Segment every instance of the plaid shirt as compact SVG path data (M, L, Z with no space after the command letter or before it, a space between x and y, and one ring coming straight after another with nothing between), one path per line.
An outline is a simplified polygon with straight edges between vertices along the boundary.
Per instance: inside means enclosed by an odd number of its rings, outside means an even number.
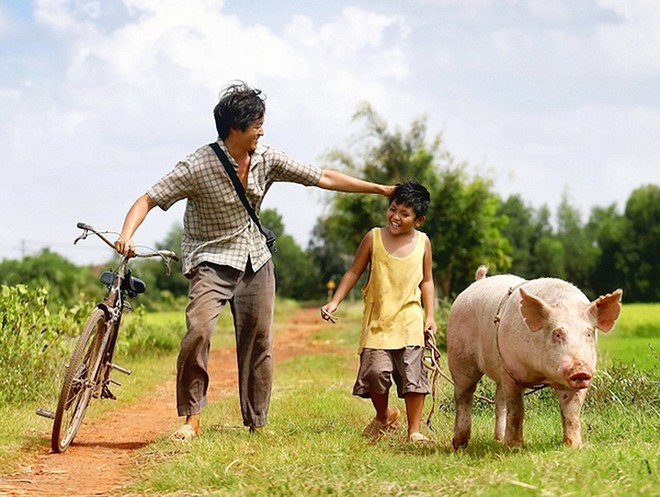
M187 199L182 243L183 271L185 275L202 262L207 262L229 266L244 271L249 259L255 271L262 267L271 257L263 236L249 216L223 166L209 145L205 145L178 163L174 168L147 191L148 196L163 210L168 210L177 200ZM296 162L283 153L259 144L251 158L246 195L258 215L265 194L275 181L287 181L309 186L315 186L321 178L321 169L312 165ZM222 139L217 141L234 167L239 168Z

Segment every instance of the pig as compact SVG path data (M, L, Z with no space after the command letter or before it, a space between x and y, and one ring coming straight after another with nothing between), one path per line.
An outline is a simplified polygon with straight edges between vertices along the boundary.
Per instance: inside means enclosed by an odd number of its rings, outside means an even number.
M473 396L478 383L484 374L496 381L494 437L509 447L523 447L524 390L536 386L545 385L554 389L560 405L564 444L576 448L582 447L580 412L595 371L597 330L608 332L613 328L621 310L622 289L618 289L591 302L577 287L561 279L545 278L526 280L514 275L501 275L486 277L487 267L481 265L476 272L476 281L457 296L451 308L447 326L447 359L454 385L454 398L456 413L452 445L454 449L467 446L471 432L471 415Z

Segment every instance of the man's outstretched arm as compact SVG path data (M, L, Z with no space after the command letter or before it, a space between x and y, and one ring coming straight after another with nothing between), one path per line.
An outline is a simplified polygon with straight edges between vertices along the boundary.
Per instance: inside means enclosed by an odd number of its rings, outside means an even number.
M323 169L321 178L316 186L323 189L343 192L360 193L372 193L384 195L389 197L396 186L390 185L382 185L366 181L335 170Z

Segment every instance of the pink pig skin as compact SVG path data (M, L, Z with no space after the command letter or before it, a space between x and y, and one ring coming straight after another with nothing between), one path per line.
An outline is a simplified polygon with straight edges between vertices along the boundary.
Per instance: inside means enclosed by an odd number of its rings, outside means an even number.
M580 413L596 367L597 328L606 333L612 329L621 310L621 289L601 297L592 302L576 287L562 280L551 278L543 278L527 281L515 275L501 275L485 278L487 267L482 266L477 270L476 281L460 294L453 303L447 326L447 353L449 368L453 378L456 415L452 444L455 449L467 445L470 437L472 400L477 385L484 373L496 382L495 412L496 416L495 437L510 447L523 446L524 389L544 383L553 388L559 400L565 444L575 448L582 447ZM499 313L499 326L494 322Z

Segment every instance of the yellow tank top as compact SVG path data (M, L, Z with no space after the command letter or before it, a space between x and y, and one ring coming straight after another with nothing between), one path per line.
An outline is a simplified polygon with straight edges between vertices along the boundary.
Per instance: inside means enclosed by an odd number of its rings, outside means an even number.
M425 233L417 232L417 243L411 254L405 257L396 257L389 254L382 243L381 228L373 228L372 233L373 238L369 277L363 289L364 305L364 313L358 353L362 352L363 348L386 349L398 349L407 346L424 346L424 314L422 309L420 284L423 278L423 261L426 237Z

